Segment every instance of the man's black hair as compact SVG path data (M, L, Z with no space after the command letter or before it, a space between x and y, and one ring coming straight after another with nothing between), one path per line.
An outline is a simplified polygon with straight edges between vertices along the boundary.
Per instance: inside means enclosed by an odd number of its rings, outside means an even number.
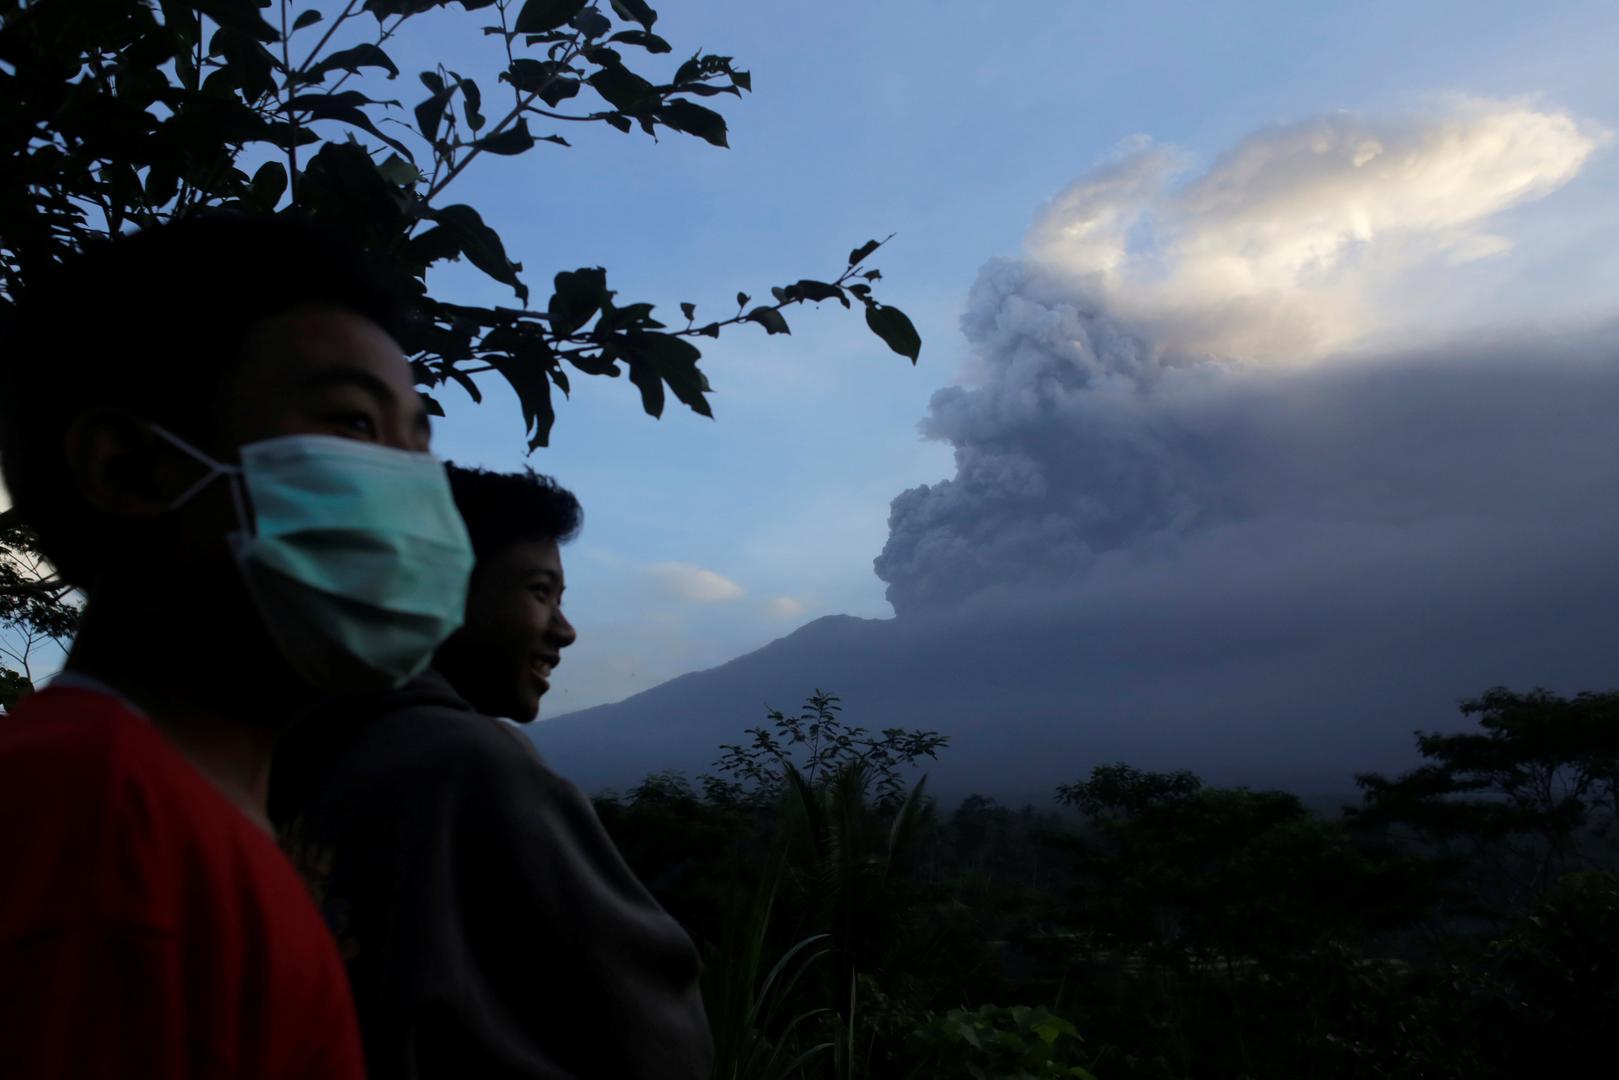
M90 245L26 287L0 333L0 466L17 509L38 533L42 549L69 582L91 585L97 571L92 547L83 541L103 525L76 494L62 446L69 426L90 408L118 408L195 440L206 440L217 426L211 412L216 393L255 323L305 304L326 305L366 317L398 338L402 308L397 280L330 233L291 219L204 215Z
M550 477L526 468L521 472L504 473L449 464L447 468L452 495L465 522L477 560L484 561L514 543L533 540L552 540L560 544L572 539L582 526L583 511L576 497Z

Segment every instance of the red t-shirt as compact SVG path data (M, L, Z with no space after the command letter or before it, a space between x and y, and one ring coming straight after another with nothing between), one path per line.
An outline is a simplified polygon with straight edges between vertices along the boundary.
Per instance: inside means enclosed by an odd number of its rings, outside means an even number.
M363 1077L361 1046L343 965L304 884L264 830L244 816L145 719L113 696L80 689L51 689L31 697L0 723L0 1078L122 1077L184 1080Z

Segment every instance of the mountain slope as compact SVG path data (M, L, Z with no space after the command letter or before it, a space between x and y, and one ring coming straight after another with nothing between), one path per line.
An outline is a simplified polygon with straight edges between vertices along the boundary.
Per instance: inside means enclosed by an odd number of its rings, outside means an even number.
M1124 759L1143 768L1190 768L1216 783L1284 786L1306 794L1348 792L1355 771L1400 769L1415 763L1411 732L1464 728L1455 703L1492 685L1545 686L1566 692L1607 687L1613 669L1606 637L1587 633L1524 634L1525 611L1406 612L1396 623L1379 602L1362 612L1293 624L1269 622L1261 614L1219 631L1191 609L1176 623L1118 612L1078 613L1058 609L1039 619L870 620L831 615L720 667L683 676L619 702L548 719L527 729L544 756L588 791L628 788L650 772L672 769L694 776L710 770L722 743L743 741L744 729L765 723L766 705L792 711L818 686L843 697L846 721L869 728L922 727L950 734L952 743L928 769L933 790L945 799L980 790L1007 799L1049 801L1054 785L1080 777L1096 764ZM1600 624L1603 590L1572 589L1532 603L1538 620L1571 628Z

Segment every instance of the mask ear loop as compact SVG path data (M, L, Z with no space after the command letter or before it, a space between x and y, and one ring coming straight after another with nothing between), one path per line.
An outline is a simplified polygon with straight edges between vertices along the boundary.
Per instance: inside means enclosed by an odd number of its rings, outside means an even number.
M208 470L170 503L168 509L175 510L183 506L216 480L222 476L231 478L230 488L238 520L244 530L250 531L248 524L251 519L247 514L241 486L234 480L241 471L239 467L227 465L218 461L156 424L149 424L149 429L155 434L203 465Z

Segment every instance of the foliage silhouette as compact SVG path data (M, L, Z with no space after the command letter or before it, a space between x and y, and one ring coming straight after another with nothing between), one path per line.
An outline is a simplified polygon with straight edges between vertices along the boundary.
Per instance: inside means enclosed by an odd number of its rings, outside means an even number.
M0 262L0 313L44 270L87 241L202 212L311 217L398 266L414 315L401 341L430 409L443 412L436 396L450 384L481 402L477 376L493 373L512 386L532 448L547 446L555 419L553 392L570 393L572 374L629 378L649 416L661 416L669 396L704 417L712 415L698 341L750 324L768 334L789 333L786 309L829 301L864 310L869 328L894 351L916 362L921 341L905 313L877 298L879 239L858 245L826 280L800 277L769 289L766 302L736 291L736 308L698 321L696 302L680 302L680 320L658 319L652 302L620 298L603 267L562 269L551 278L551 293L531 296L530 278L497 229L472 205L450 201L452 187L474 164L567 148L592 129L697 138L718 148L729 145L726 121L713 103L752 91L752 75L729 56L698 51L679 61L646 0L334 0L324 5L278 0L0 0ZM0 558L0 619L19 649L69 633L76 610L49 575L18 578ZM463 26L487 39L498 75L493 87L442 65L405 77L388 50L431 17L437 34ZM428 287L433 269L462 259L513 293L510 306L466 303ZM16 513L3 511L6 551L36 554Z

